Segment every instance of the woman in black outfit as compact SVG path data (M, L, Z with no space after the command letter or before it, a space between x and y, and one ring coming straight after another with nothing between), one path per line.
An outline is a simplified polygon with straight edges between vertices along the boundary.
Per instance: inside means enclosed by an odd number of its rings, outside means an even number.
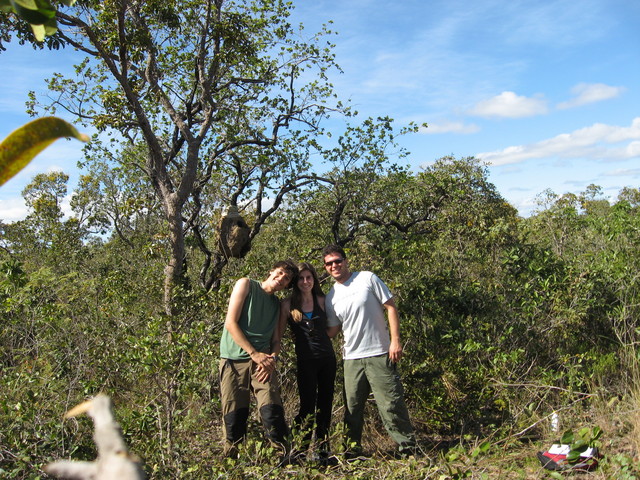
M336 359L332 343L326 332L327 326L327 319L324 307L325 296L320 286L316 270L309 264L305 262L299 264L299 274L293 285L292 296L282 301L280 322L282 333L287 322L294 337L297 362L297 381L300 399L300 409L294 420L294 429L304 434L304 445L309 446L315 426L316 438L319 442L319 460L327 463L329 456L328 447L328 434L330 425L336 373Z

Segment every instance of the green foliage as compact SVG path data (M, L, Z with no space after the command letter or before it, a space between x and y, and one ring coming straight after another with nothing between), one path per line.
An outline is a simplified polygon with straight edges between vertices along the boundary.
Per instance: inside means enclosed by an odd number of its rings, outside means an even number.
M622 480L637 480L640 476L640 465L638 465L638 461L624 454L619 453L606 457L601 463L615 472L615 478Z
M99 131L105 144L98 142L88 151L89 163L109 159L109 169L118 164L130 179L135 171L154 194L165 220L164 237L170 248L167 252L164 288L165 311L171 315L174 291L191 275L186 269L192 261L198 274L194 276L205 289L217 288L229 259L219 247L217 223L225 206L245 207L253 238L290 193L312 183L310 155L319 148L317 138L324 135L319 123L332 111L347 111L336 101L326 72L337 67L330 43L322 44L321 39L331 33L327 29L307 38L287 21L293 5L286 1L202 2L187 0L173 3L150 1L132 6L126 3L82 2L65 13L67 28L56 35L63 44L70 44L88 56L69 79L55 74L48 84L51 91L57 93L55 102L40 106L33 95L30 113L43 109L52 113L62 107ZM110 191L113 185L105 175L97 175L86 181L86 205L100 210L101 196ZM110 220L102 208L102 215L94 218L117 229L125 217L115 212Z
M66 195L66 176L60 173L40 175L23 191L31 212L25 220L2 226L0 293L2 322L3 412L0 418L3 444L11 451L0 467L19 478L27 468L37 468L52 457L92 458L89 424L73 434L56 419L70 405L103 390L114 398L125 434L153 478L175 476L196 478L204 473L235 476L243 468L263 473L271 461L254 423L246 457L238 461L220 461L218 442L220 423L216 376L217 346L231 286L239 275L261 276L274 259L290 257L319 264L319 250L338 235L347 248L353 267L376 270L394 290L401 313L405 358L400 366L412 415L425 436L444 434L465 439L459 448L450 450L430 472L438 478L482 477L493 448L472 439L536 431L537 418L588 397L587 392L606 386L622 393L637 359L633 346L638 334L636 324L638 289L632 273L639 263L636 253L638 218L632 190L610 208L576 209L573 215L581 227L558 244L556 230L568 232L554 209L520 220L487 180L485 168L473 159L445 158L418 174L388 164L384 156L353 165L366 180L335 172L298 194L300 199L267 221L247 258L228 261L227 274L216 292L196 288L197 278L176 290L174 315L165 315L159 289L168 242L163 239L162 217L151 211L157 202L138 174L124 166L112 172L96 161L90 175L100 179L99 186L88 177L75 193L75 217L64 219L59 200ZM285 350L282 378L287 411L296 408L293 355ZM371 478L380 466L363 462L359 470L344 464L344 478ZM119 226L113 236L92 237L91 228L102 223ZM597 431L574 433L574 442L597 440ZM401 470L409 478L417 473L420 463L409 463ZM401 478L399 470L387 473L385 478ZM369 446L374 451L381 447L373 437ZM12 434L20 424L25 433Z
M46 36L53 36L57 31L56 10L53 4L47 0L0 0L0 12L9 13L14 13L30 24L35 39L39 42L43 42ZM76 0L61 0L66 6L70 6L74 4Z
M217 345L233 280L246 274L258 278L275 259L290 258L320 264L319 251L334 241L346 247L353 268L374 270L391 286L400 308L405 355L400 366L412 415L424 436L448 435L461 444L441 455L439 466L412 461L382 474L376 461L341 465L342 478L424 478L425 471L437 478L490 478L482 461L493 454L494 437L542 434L538 419L568 405L589 403L591 393L607 388L624 397L638 369L638 343L640 192L628 187L611 206L595 185L580 194L543 193L539 212L522 220L488 180L487 167L474 158L443 157L418 173L396 163L407 156L397 139L416 130L414 125L396 132L391 119L383 117L348 126L331 146L314 140L318 118L327 112L302 103L298 111L288 111L287 80L300 80L304 68L318 68L319 79L334 64L329 50L293 39L286 17L289 6L278 3L249 7L232 4L209 25L222 43L216 54L230 68L214 79L222 86L216 118L194 152L185 147L208 120L195 98L210 101L188 49L197 43L195 34L173 39L180 25L199 18L201 3L183 10L156 1L144 3L136 14L148 20L170 46L157 52L158 71L177 70L169 76L143 79L152 37L130 18L121 39L113 29L115 9L94 11L104 47L116 53L126 37L130 69L118 85L108 82L108 66L85 62L77 70L93 82L87 114L95 126L119 137L112 146L93 141L84 165L89 168L72 197L73 214L65 219L60 204L67 193L66 173L38 174L23 192L30 214L22 221L0 225L0 364L2 368L0 414L1 469L15 478L25 478L52 457L91 458L90 425L72 426L56 420L68 406L103 390L114 398L128 443L145 459L152 478L238 477L249 472L264 476L278 469L255 424L240 460L219 459L219 398L216 381ZM215 245L223 205L240 205L252 231L252 250L243 260L223 257ZM173 287L169 311L161 291L167 258L174 258L181 238L185 243L179 266L194 264ZM295 407L293 353L285 351L282 378L287 411ZM593 429L572 434L575 451L599 440L600 432ZM330 98L330 87L321 81L301 89L316 100ZM174 117L161 90L180 92L182 116ZM58 92L88 88L72 79L53 78L51 87ZM326 173L312 173L310 157L317 150L328 164ZM290 70L277 71L283 57L272 50L283 40ZM281 118L277 142L263 128L272 118ZM181 208L169 201L188 182ZM234 78L263 79L241 85L227 83ZM375 452L383 448L372 434L368 446ZM287 124L296 114L306 118L302 125ZM617 465L632 478L634 466Z
M596 426L592 428L585 427L576 432L568 430L563 434L560 443L570 445L570 450L567 456L567 461L571 464L577 463L580 459L580 455L590 448L597 448L601 447L601 443L599 440L603 432L600 427Z
M447 474L442 474L437 477L440 480L461 480L467 478L477 478L474 475L479 460L490 452L491 446L491 442L484 441L473 447L468 452L464 445L457 445L451 448L442 454L442 462L446 470ZM490 478L485 474L478 478Z
M286 2L148 2L113 4L89 0L67 11L69 28L43 40L50 46L72 43L89 56L69 79L54 74L49 86L64 104L45 105L44 109L69 108L103 134L87 146L86 173L71 196L72 216L62 214L69 176L60 172L37 175L22 193L30 212L24 220L0 226L0 473L9 478L38 478L42 464L53 458L93 459L89 421L62 423L60 414L83 398L103 391L113 396L128 444L145 459L150 478L245 478L249 476L307 478L500 478L484 461L499 461L498 443L544 435L540 419L561 408L587 409L594 395L605 389L623 399L637 382L640 303L640 191L626 187L611 205L594 184L579 194L541 193L538 212L522 220L489 181L487 167L475 158L442 157L418 173L400 164L408 155L398 139L417 130L416 124L396 131L391 118L367 119L326 140L319 121L334 110L350 112L334 97L326 73L336 66L330 43L319 43L329 30L307 40L287 22L292 5ZM217 379L217 347L231 286L243 274L259 278L275 259L292 258L320 265L319 250L330 242L346 247L353 268L374 270L391 286L400 309L405 355L400 367L412 416L422 439L453 438L456 447L440 447L439 463L414 458L396 463L363 459L350 463L341 457L336 471L327 473L310 466L285 468L277 464L275 451L263 441L255 418L239 459L221 459L218 442L221 423ZM2 169L22 165L60 135L82 138L70 125L43 118L20 132L24 148L8 149L14 135L0 147ZM218 227L224 206L239 206L251 229L252 251L243 259L225 257L218 248ZM47 1L0 1L2 40L12 31L24 42L34 39L8 11L21 13L28 21L54 26L55 18ZM297 405L292 348L283 352L282 383L287 412ZM575 454L600 442L601 430L596 426L563 435ZM637 461L622 453L608 457L608 468L629 479L637 477ZM382 449L372 415L366 446L379 455ZM331 440L339 456L342 437L339 424ZM161 289L177 278L168 297ZM42 7L46 17L33 17ZM344 407L336 397L336 413Z

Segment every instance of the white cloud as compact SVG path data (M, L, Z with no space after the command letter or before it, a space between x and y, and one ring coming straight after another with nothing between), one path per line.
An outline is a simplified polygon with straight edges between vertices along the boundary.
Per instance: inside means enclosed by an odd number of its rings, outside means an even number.
M632 157L640 156L640 141L634 141L628 144L626 149L627 151L629 156Z
M427 128L420 128L419 132L425 134L441 134L446 133L469 134L480 132L480 127L474 124L465 124L461 122L451 122L433 123L429 122Z
M640 117L636 117L629 127L612 126L598 123L591 126L528 145L510 146L498 151L480 153L475 155L495 166L524 162L529 159L550 157L563 158L575 158L579 157L610 160L635 158L640 156ZM619 144L628 141L628 144L620 146Z
M60 203L60 208L63 214L64 218L68 219L69 218L73 215L73 211L71 207L71 204L72 194L67 194L62 200L61 205Z
M18 196L5 199L0 199L0 221L6 223L11 223L25 219L29 212L27 207L23 198ZM70 193L63 198L60 207L65 219L67 219L74 215L70 204L72 196Z
M559 103L557 106L558 109L568 109L617 97L625 91L625 87L615 87L599 83L597 84L591 84L581 83L572 88L572 92L575 97L568 101Z
M530 98L532 97L519 96L510 91L505 91L499 95L489 99L477 103L469 112L470 114L483 117L493 117L516 118L527 117L544 114L548 112L547 103L542 97Z
M635 178L640 177L640 168L636 168L634 169L621 169L613 170L608 172L604 172L603 175L609 177L616 177Z
M7 223L14 222L25 218L28 212L27 208L22 197L13 197L5 200L0 200L0 221Z

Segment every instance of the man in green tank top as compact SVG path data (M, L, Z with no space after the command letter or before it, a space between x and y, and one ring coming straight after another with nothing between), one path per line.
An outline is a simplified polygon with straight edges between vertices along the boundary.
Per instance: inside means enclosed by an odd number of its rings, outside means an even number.
M275 293L289 287L297 272L297 267L290 261L275 262L265 281L260 282L245 277L237 281L231 294L220 346L220 363L219 367L222 411L225 433L224 455L231 456L237 453L237 446L246 434L251 392L255 397L267 438L286 454L288 450L287 439L288 431L281 399L279 381L275 374L277 355L280 350L278 323L280 303Z

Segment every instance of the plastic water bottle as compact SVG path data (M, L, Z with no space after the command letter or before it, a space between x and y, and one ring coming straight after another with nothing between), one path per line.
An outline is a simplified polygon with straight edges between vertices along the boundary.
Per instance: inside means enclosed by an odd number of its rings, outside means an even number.
M554 411L551 415L551 430L554 432L558 432L559 428L559 415Z

